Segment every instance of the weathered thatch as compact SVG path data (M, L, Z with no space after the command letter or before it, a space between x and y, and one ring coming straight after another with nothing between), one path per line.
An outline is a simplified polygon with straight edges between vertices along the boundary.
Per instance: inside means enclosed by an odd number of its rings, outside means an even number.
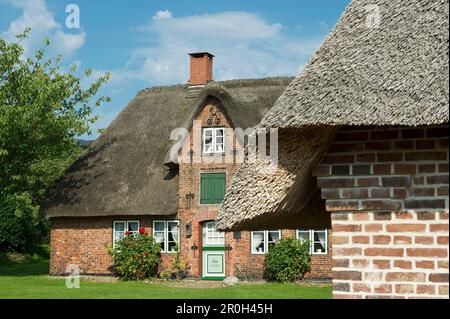
M310 61L303 72L286 90L269 113L264 118L261 125L272 127L300 127L304 125L397 125L415 126L447 123L449 119L448 107L449 103L449 0L436 1L418 0L354 0L349 6L336 26ZM377 6L379 11L379 22L375 15Z
M234 177L232 186L228 191L225 199L221 207L221 215L219 221L219 227L228 230L249 230L270 229L288 228L326 228L330 226L319 191L311 174L309 168L317 164L322 154L327 148L327 144L334 137L335 129L327 127L315 127L302 130L290 129L279 130L279 162L275 169L269 162L261 160L254 162L243 163Z
M225 230L238 229L277 228L294 226L312 212L304 200L310 198L318 198L318 191L311 181L311 170L331 140L330 136L342 125L375 125L382 126L393 125L416 126L449 123L449 68L448 54L449 0L438 1L416 0L409 1L393 0L353 0L333 30L310 61L301 75L293 81L260 123L260 127L276 127L286 130L298 129L299 133L279 140L280 148L297 147L297 152L280 152L280 163L287 162L295 163L291 169L281 165L275 174L269 178L260 171L260 165L242 165L235 177L231 188L222 204L218 227ZM298 205L288 206L284 205L291 198L298 198ZM317 136L311 136L306 131L315 132ZM322 141L315 140L318 135Z
M177 213L178 172L175 165L171 171L163 165L165 157L173 143L170 139L172 129L186 126L208 96L213 96L221 99L234 124L245 127L256 125L292 80L288 77L251 80L239 80L218 82L207 85L196 98L189 97L188 87L184 85L151 88L140 92L109 126L104 134L96 140L68 170L60 180L49 190L44 209L48 217L73 216L156 215L172 215Z

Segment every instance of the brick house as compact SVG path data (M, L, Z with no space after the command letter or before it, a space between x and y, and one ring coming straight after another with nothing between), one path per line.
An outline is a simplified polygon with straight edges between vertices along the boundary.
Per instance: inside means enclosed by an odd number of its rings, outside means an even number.
M217 229L230 231L259 228L297 227L317 209L330 215L332 220L333 293L335 298L449 298L449 228L449 176L449 139L448 124L449 120L448 1L358 1L354 0L299 77L292 82L258 126L279 129L279 165L268 177L265 168L270 164L261 159L254 163L243 163L222 204Z
M236 128L248 129L258 123L293 78L271 78L251 80L212 81L213 57L210 53L190 53L190 78L187 85L180 85L152 88L141 91L120 114L107 129L68 170L49 192L45 210L51 221L51 248L50 271L52 275L64 274L69 263L78 265L82 273L99 275L111 273L111 259L106 250L128 230L132 233L143 227L161 243L161 271L170 272L174 254L179 248L182 257L188 264L190 276L205 279L222 279L226 276L236 276L243 279L259 279L263 277L264 255L280 237L311 237L312 268L308 276L314 278L331 278L330 216L325 215L315 219L314 223L300 225L296 228L267 230L262 228L254 231L218 232L215 226L219 205L238 167L243 154L243 140L229 130ZM173 129L181 129L190 134L180 138L171 136ZM174 157L172 151L179 142Z

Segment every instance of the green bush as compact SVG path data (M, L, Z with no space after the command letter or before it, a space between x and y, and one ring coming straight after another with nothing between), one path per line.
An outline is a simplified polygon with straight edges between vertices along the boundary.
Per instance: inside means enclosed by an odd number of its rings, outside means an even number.
M141 234L133 235L129 235L116 242L114 247L109 249L109 252L113 259L113 270L116 275L122 279L127 280L140 280L156 276L160 260L160 246L153 238L143 233Z
M35 244L38 236L39 218L39 207L33 204L31 197L28 193L24 193L11 195L0 195L0 253L2 253L14 251L23 253L26 252L30 252Z
M310 270L310 264L309 241L301 241L291 238L283 238L273 247L269 251L266 257L264 266L266 279L274 281L287 282L295 281L303 278L305 274Z

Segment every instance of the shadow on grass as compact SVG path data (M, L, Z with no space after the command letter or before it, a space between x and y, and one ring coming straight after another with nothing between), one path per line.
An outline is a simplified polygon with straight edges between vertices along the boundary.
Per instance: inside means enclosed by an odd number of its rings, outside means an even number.
M30 276L47 275L49 272L49 249L48 245L40 245L36 246L30 254L26 255L15 253L0 255L0 276Z
M13 276L18 277L31 276L48 275L49 271L49 261L27 261L23 262L0 262L0 277L5 276Z

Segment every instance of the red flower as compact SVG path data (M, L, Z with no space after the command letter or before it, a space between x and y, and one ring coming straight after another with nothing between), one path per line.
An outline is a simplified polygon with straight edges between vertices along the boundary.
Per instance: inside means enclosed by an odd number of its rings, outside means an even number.
M141 227L140 229L139 227L139 234L141 234L141 235L145 233L145 228Z
M130 235L130 231L126 231L125 234L125 236L129 236Z

